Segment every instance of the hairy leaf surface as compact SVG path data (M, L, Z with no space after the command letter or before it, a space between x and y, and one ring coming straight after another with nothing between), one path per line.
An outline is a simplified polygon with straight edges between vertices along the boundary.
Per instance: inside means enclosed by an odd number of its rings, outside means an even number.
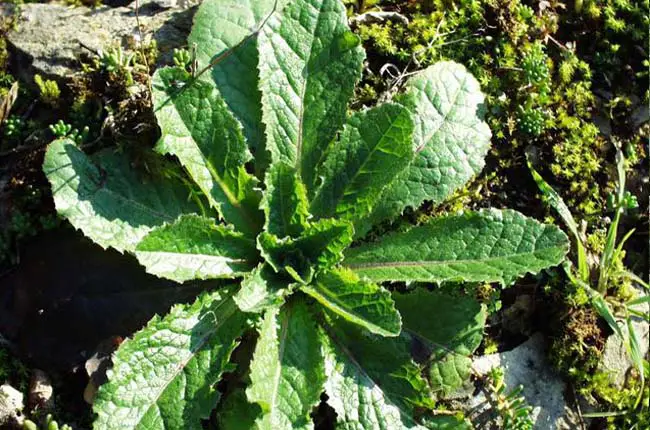
M394 300L403 320L403 329L406 334L414 337L414 341L422 343L421 351L426 351L426 357L420 357L429 368L430 383L433 391L437 396L443 397L452 393L467 381L471 372L471 356L480 344L487 316L485 309L471 297L451 295L438 291L428 291L423 288L417 288L413 291L405 294L393 293ZM435 313L436 318L423 318L423 314L429 312Z
M198 211L197 207L187 199L188 191L179 180L146 177L133 169L127 156L115 153L111 150L103 150L89 157L70 139L57 139L49 145L45 155L43 170L50 182L57 212L68 220L76 228L81 230L85 235L104 248L112 247L120 252L132 251L140 240L153 228L173 221L182 214Z
M228 106L242 125L247 142L258 158L263 155L264 132L261 119L261 95L258 89L258 76L257 67L259 58L257 44L257 38L260 29L272 13L279 13L288 0L204 0L195 14L191 33L188 38L188 46L196 48L196 58L200 71L212 63L212 68L201 76L201 80L212 81Z
M401 330L401 322L399 313L395 309L394 303L389 292L379 285L359 279L354 272L344 269L339 269L326 272L317 277L311 285L301 287L301 290L318 301L322 305L338 315L355 324L359 325L373 333L385 336L398 336Z
M266 215L265 231L281 238L288 236L297 237L306 227L309 214L306 188L297 175L295 169L283 162L278 162L272 166L267 173L265 183L267 187L262 205Z
M375 243L365 244L347 251L344 264L354 271L375 281L460 281L509 283L517 276L538 271L557 264L562 261L568 249L567 236L555 226L542 224L515 211L493 209L437 218L425 225L413 228L407 232L392 234Z
M215 225L214 220L196 215L185 215L172 224L153 229L137 246L135 253L139 261L149 273L179 282L197 279L234 278L252 270L259 258L254 242L243 235L222 225Z
M250 430L255 428L255 422L261 414L261 409L257 403L249 403L244 389L237 389L225 398L220 405L217 415L218 428L226 430Z
M484 97L476 80L462 65L452 62L439 62L409 79L406 85L406 92L396 100L412 111L415 124L413 143L416 154L410 166L399 175L384 192L381 199L361 233L374 224L398 216L408 207L418 208L426 199L439 204L482 170L490 142L491 132L484 120Z
M368 215L380 196L381 192L408 163L413 156L411 139L413 131L413 123L410 112L402 106L394 104L385 104L378 107L357 113L348 119L339 139L331 148L319 172L322 177L322 183L315 193L311 205L311 213L317 217L336 217L356 221Z
M206 196L212 205L228 223L232 223L239 231L253 235L261 229L261 214L259 210L259 194L254 189L258 181L245 170L245 163L251 159L239 122L235 119L212 83L197 81L188 84L180 90L173 85L173 81L185 78L186 72L175 68L163 68L156 72L153 79L153 97L155 113L163 135L155 148L159 153L175 155Z
M147 326L121 345L113 358L114 368L108 373L110 381L100 388L94 406L94 411L98 415L94 429L202 429L201 419L207 419L220 397L215 385L225 371L230 371L229 358L237 343L237 339L247 327L246 316L237 309L228 288L214 292L202 294L193 305L176 305L165 318L154 317Z
M262 118L266 126L267 146L273 161L285 161L295 167L309 190L313 187L315 169L323 153L344 121L348 102L361 75L361 68L365 55L355 36L351 34L348 26L345 7L339 0L295 0L285 7L282 12L272 16L260 33L258 41L259 53L260 88L262 95Z
M287 283L280 280L268 264L262 264L255 269L243 279L240 289L234 298L241 311L257 313L261 312L271 307L277 307L283 304L286 295L290 293Z
M341 220L323 219L313 223L310 223L298 239L288 238L280 239L273 235L264 232L257 237L258 247L265 259L277 272L287 270L295 280L304 284L309 283L316 272L327 269L340 262L343 258L343 251L351 244L353 236L353 229L351 223Z
M352 325L338 321L334 325L329 327L330 340L326 345L326 373L328 377L325 383L325 391L328 397L328 404L334 408L337 414L337 428L350 429L423 429L412 420L414 406L431 407L427 385L420 375L420 370L411 359L409 352L409 341L407 337L385 338L365 334Z
M324 364L321 347L322 333L311 316L305 304L301 302L294 302L280 309L270 309L266 313L260 329L260 335L251 364L251 384L247 390L248 401L259 403L264 415L256 421L256 428L262 430L307 429L314 428L309 415L313 407L318 404L323 388L325 377Z

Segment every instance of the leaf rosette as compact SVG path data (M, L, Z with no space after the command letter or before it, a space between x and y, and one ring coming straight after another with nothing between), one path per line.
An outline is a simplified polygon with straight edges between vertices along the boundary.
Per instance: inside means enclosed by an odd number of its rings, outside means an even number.
M336 426L344 429L464 428L463 418L422 413L435 407L435 399L460 387L469 375L470 357L480 343L486 311L471 298L451 296L419 285L409 294L392 292L390 282L512 282L516 277L558 264L568 250L567 238L560 230L509 210L488 210L441 217L403 232L360 242L373 225L398 217L406 208L418 208L424 201L441 202L482 170L491 132L482 117L484 99L477 82L460 64L441 62L414 75L392 102L348 114L348 104L360 76L365 53L348 27L345 8L339 0L248 1L205 0L197 11L189 41L197 45L198 74L175 68L160 68L153 76L153 102L162 137L154 148L163 162L183 167L182 175L144 174L132 168L127 154L106 149L88 156L69 138L50 143L44 164L58 212L97 244L134 255L149 273L181 283L193 280L219 280L190 305L177 305L166 316L156 318L118 348L108 382L100 388L94 408L99 429L199 429L215 410L222 428L313 429L312 413L324 395L336 414ZM237 367L241 386L221 392L215 387L225 373ZM231 357L242 338L254 343L249 365ZM414 341L425 354L412 355Z

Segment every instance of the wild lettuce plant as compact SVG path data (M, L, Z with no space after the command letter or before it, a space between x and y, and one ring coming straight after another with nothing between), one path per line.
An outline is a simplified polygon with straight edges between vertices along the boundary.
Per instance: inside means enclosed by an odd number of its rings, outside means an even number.
M407 294L391 290L389 282L432 283L468 281L505 283L561 262L568 248L567 238L560 230L512 211L491 209L441 217L406 231L371 240L365 236L373 225L397 218L407 207L416 208L426 201L440 202L482 170L491 134L482 118L483 96L476 81L460 64L441 62L412 77L394 101L358 112L348 112L348 106L366 55L348 25L341 0L246 1L236 0L205 0L196 13L188 44L196 47L193 69L159 68L153 78L153 101L162 136L154 151L176 159L186 173L162 176L133 168L127 156L107 148L89 156L69 137L50 143L44 162L58 212L100 246L133 254L149 273L176 281L231 279L236 281L212 281L193 304L179 304L163 317L156 317L117 350L107 384L100 388L94 407L97 428L195 429L216 410L220 429L313 429L312 411L324 401L336 412L337 427L360 429L438 428L444 424L463 425L454 415L432 414L436 398L457 389L470 374L470 356L479 345L486 311L472 299L417 287ZM236 358L231 355L242 340L253 348L250 355L242 345ZM216 384L228 373L225 397Z

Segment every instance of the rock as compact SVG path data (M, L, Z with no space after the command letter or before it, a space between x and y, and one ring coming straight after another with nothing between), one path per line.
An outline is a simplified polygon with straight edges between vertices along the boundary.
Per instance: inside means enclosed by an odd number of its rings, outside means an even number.
M22 425L23 418L22 413L24 406L23 394L8 384L0 385L0 428L11 428L11 426L15 426Z
M92 9L85 7L69 7L61 4L43 3L27 3L21 5L17 29L9 33L7 37L19 77L26 82L32 82L34 74L40 74L51 79L63 81L79 69L78 59L80 54L96 52L118 44L124 47L136 45L139 35L134 2L129 5L115 8L104 6ZM144 42L155 40L161 53L159 60L163 62L169 62L174 48L184 46L189 33L195 8L186 8L191 4L186 0L142 0L139 4L139 19ZM4 14L13 5L0 5L0 9Z
M576 415L568 405L564 395L566 384L556 372L551 368L546 359L544 337L539 333L534 335L527 341L511 351L488 355L476 359L473 366L476 373L480 376L485 376L492 368L500 366L504 369L504 381L509 390L513 390L519 386L523 386L523 396L533 409L532 416L536 430L547 430L571 429L580 428ZM471 400L471 406L481 414L481 406L486 404L486 397L482 393Z
M633 130L637 130L639 128L644 124L650 121L650 107L644 103L640 105L632 112L630 120Z
M611 381L614 386L621 388L625 385L626 379L631 369L634 368L634 364L629 356L625 345L625 341L616 335L611 335L607 340L599 366L599 370L608 373ZM632 326L639 341L639 345L643 358L647 355L650 345L650 335L649 324L639 317L632 317ZM643 312L649 312L650 304L646 303L635 307L636 310ZM623 333L627 335L627 323L623 320L619 320L618 323L623 329ZM646 293L639 289L639 297Z
M594 123L598 128L601 134L607 137L611 137L612 133L612 127L611 120L603 115L596 114L592 119Z
M89 379L84 391L84 400L91 405L93 404L99 387L105 383L108 379L106 373L108 369L112 366L111 355L118 347L123 340L120 336L114 336L100 342L94 354L86 361L84 366Z
M534 311L534 300L532 295L527 294L517 295L514 303L506 308L502 313L501 326L510 333L530 335L532 334L530 321Z
M350 21L351 24L366 24L383 23L387 21L396 21L400 22L405 25L409 25L409 19L405 16L397 12L389 11L372 11L357 15L351 18Z
M30 384L28 402L31 411L50 411L54 409L53 389L51 381L47 374L41 370L33 369Z

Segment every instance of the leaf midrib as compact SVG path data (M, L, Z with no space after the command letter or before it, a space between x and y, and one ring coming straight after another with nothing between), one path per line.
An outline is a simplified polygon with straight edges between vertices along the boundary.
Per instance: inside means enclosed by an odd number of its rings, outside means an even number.
M91 195L95 199L99 193L105 193L116 199L128 203L138 209L142 212L159 219L163 221L173 221L174 218L156 210L136 200L130 199L106 186L110 182L106 180L101 184L96 183L91 179L88 180L95 185L94 190ZM79 191L74 187L75 183L70 178L64 177L63 171L60 173L56 173L64 182L63 186L69 188L73 193L78 195ZM87 161L89 165L98 170L99 168L92 159L88 158ZM81 175L75 171L73 176L79 179L77 182L77 189L80 185ZM92 200L88 199L92 207L93 205Z
M177 368L178 370L169 379L157 392L152 403L138 418L138 423L141 422L142 417L146 416L148 412L158 405L158 401L168 387L184 370L191 359L195 357L197 351L199 351L207 342L209 337L218 332L220 327L227 322L237 309L237 307L230 295L227 299L220 302L212 312L215 315L219 314L223 315L220 324L217 320L213 326L213 330L208 331L200 338L200 342L195 342L194 344L195 348L190 349L190 353L187 358L180 363ZM230 308L222 313L219 312L220 308L230 303ZM227 345L221 344L220 347L227 347ZM198 319L196 326L202 321Z
M203 260L212 260L215 262L245 263L249 263L249 260L241 258L242 259L237 259L222 255L215 255L196 253L189 253L166 251L161 251L139 250L135 249L137 254L162 254L175 257L182 257L199 258Z
M347 195L346 192L351 188L351 184L353 184L359 176L361 172L369 161L382 145L390 131L397 126L396 125L405 113L407 111L401 111L395 118L387 129L383 132L381 137L377 143L372 149L351 178L346 184L338 195L333 201L337 204L334 207L334 214L336 213L336 209L341 200ZM324 187L320 187L311 202L315 202L319 200Z
M309 57L304 70L304 79L301 87L300 102L300 108L298 120L298 139L296 143L296 155L295 166L299 177L301 176L302 168L303 135L305 108L305 96L308 82L311 76L309 64L312 56L312 50L316 36L316 31L319 27L320 21L323 14L323 6L327 0L322 0L318 9L316 22L312 36L308 47Z
M284 319L283 319L279 328L280 332L280 336L278 339L278 358L276 370L274 377L274 382L271 400L270 420L272 424L276 422L274 419L276 413L278 409L277 405L277 401L282 373L282 367L284 352L286 345L290 315L288 313ZM277 316L280 317L281 313L279 311Z
M434 138L447 123L447 119L451 114L456 112L457 106L457 102L461 92L466 92L466 85L468 81L467 76L464 76L459 89L454 95L453 101L450 102L451 107L442 117L438 126L433 130L426 136L423 136L423 139L420 145L415 152L421 151L428 144L430 140ZM440 112L435 106L432 101L431 103L432 107ZM447 89L446 85L444 89Z
M330 327L323 324L321 326L342 353L358 371L361 376L372 382L373 386L378 388L382 393L384 398L388 400L390 405L396 408L400 414L400 419L408 419L410 422L410 414L406 411L385 392L381 387L381 385L370 376L361 365L353 354L338 338Z
M476 259L446 260L421 260L401 261L379 262L374 262L346 264L346 267L353 269L359 269L383 267L391 268L396 267L434 266L456 264L481 263L499 260L515 258L527 255L535 255L557 249L559 250L563 248L557 245L552 247L537 250L529 252L509 254L508 255Z
M345 305L345 303L341 301L326 287L320 284L316 287L305 286L301 289L309 295L325 306L336 310L340 313L349 317L351 321L368 327L372 327L376 333L386 336L393 336L399 334L390 331L368 320L357 312L354 312L355 309ZM327 297L318 290L322 290L325 294L330 293Z
M200 156L207 168L214 181L215 181L226 197L229 203L240 213L241 217L252 230L255 230L256 226L246 210L242 207L241 202L237 199L232 191L218 172L214 165L206 156L201 149L201 147L195 139L191 130L186 126L184 120L183 123L188 130L189 135ZM214 142L215 140L214 136L217 129L213 129L211 136L211 141ZM216 205L221 206L221 204L215 202ZM222 210L220 216L224 215Z
M94 196L101 192L109 194L114 198L128 203L141 211L161 220L162 221L172 222L174 218L163 213L159 212L148 206L138 201L128 198L109 188L104 185L99 185L93 195ZM70 187L76 193L77 191Z
M182 141L188 137L201 160L220 190L222 191L228 202L241 216L244 221L252 231L256 231L256 225L247 212L242 206L240 201L236 198L233 192L223 179L210 159L204 153L201 146L194 136L194 127L189 126L184 115L181 112L182 107L177 104L176 99L172 99L173 107L173 114L177 116L186 131L186 136L178 136L178 133L168 133L168 135L173 136ZM219 212L221 216L225 218L221 207L223 203L217 201L212 194L214 190L210 189L206 194L211 203ZM217 130L213 128L210 137L211 142L215 142L215 134ZM174 150L174 153L180 151ZM199 187L203 188L200 183Z

